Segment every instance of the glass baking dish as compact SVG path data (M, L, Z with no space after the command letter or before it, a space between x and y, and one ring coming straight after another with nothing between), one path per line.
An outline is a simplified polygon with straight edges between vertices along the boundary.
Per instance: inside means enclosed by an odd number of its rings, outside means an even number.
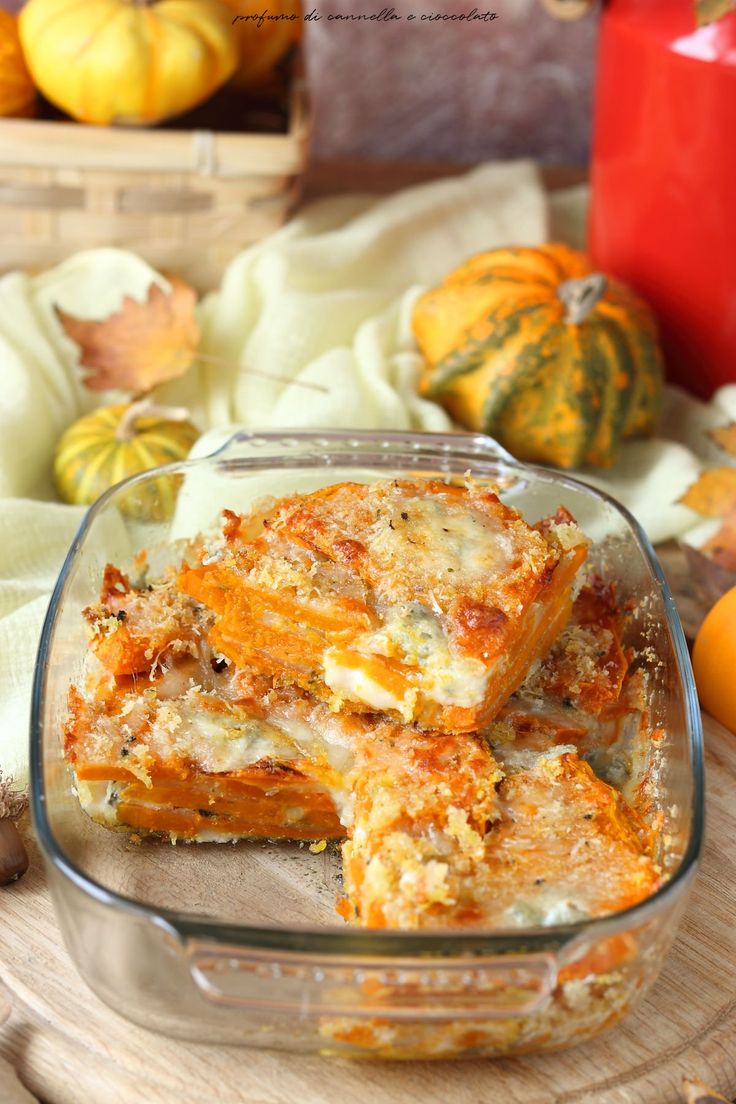
M668 589L648 540L632 517L606 496L570 478L518 464L486 436L316 432L288 434L238 434L212 456L167 466L114 487L90 509L68 554L51 601L39 649L31 721L32 810L60 926L78 970L97 995L124 1016L148 1028L191 1040L383 1058L493 1056L570 1045L617 1022L655 979L673 938L696 870L703 828L703 766L700 716L685 639ZM171 541L215 529L222 508L240 510L262 495L305 491L346 479L367 481L401 474L461 478L465 472L501 486L501 496L532 522L565 505L593 541L592 562L617 582L619 595L632 609L628 635L648 673L651 723L663 737L628 758L632 785L648 773L660 822L661 858L669 879L654 895L633 908L607 917L554 927L482 931L403 932L366 930L342 924L334 910L339 888L339 853L333 846L318 855L297 844L142 844L92 823L79 806L59 739L69 683L80 676L87 637L81 609L97 600L103 569L108 560L125 569L144 548L154 569L172 561Z

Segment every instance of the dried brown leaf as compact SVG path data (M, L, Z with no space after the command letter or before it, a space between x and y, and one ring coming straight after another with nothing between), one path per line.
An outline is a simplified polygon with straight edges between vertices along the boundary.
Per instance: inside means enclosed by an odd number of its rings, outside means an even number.
M700 27L721 18L736 8L736 0L695 0L695 12L697 25Z
M708 554L703 550L683 543L681 547L686 558L687 568L687 582L690 593L703 606L702 615L725 593L736 585L736 567L730 568L720 561L725 557ZM680 597L679 593L676 597L679 603Z
M56 313L67 335L80 346L80 364L92 370L84 378L85 385L94 390L120 389L138 393L147 391L159 384L179 377L189 368L195 356L200 337L200 330L195 318L196 291L178 277L167 277L172 289L165 292L157 283L151 283L145 301L139 302L126 295L119 310L101 321L80 319L68 314L56 307Z
M680 499L680 502L701 515L714 518L724 517L736 508L736 467L718 467L705 470Z
M708 556L720 567L729 572L736 572L736 508L726 515L719 530L702 545L702 551Z
M736 496L736 465L713 467L705 470L680 499L682 503L705 517L720 519L721 523L716 533L704 542L698 551L690 548L689 555L696 587L700 592L712 592L722 586L725 591L728 579L736 581ZM736 422L708 431L708 436L729 456L736 457ZM717 593L711 600L716 601Z
M736 422L709 431L708 436L727 453L732 456L736 457Z
M727 1099L707 1086L701 1081L695 1078L683 1078L683 1091L685 1104L731 1104Z

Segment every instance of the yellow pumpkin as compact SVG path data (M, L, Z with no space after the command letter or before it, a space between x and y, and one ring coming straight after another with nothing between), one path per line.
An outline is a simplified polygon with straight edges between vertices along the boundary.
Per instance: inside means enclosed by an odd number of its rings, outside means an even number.
M35 113L36 91L22 53L16 18L5 10L0 10L0 116L17 117L29 117Z
M102 125L117 124L148 125L185 112L210 97L233 73L237 64L237 46L228 8L219 0L28 0L19 16L20 35L26 60L36 85L47 98L78 121Z
M623 438L652 433L658 417L663 372L654 319L646 304L628 288L592 270L585 256L563 245L552 244L536 248L506 248L483 253L466 262L418 300L413 315L413 329L427 365L421 382L423 393L441 403L461 425L493 435L518 458L567 468L585 464L611 466Z
M177 408L158 407L145 401L128 405L120 404L99 408L71 425L59 440L54 461L54 475L58 493L64 501L79 505L89 505L108 489L128 477L164 464L185 459L200 433L184 416L186 412ZM132 488L121 501L121 507L128 515L149 519L163 520L172 513L180 480L174 476L162 476L139 487Z
M234 80L235 85L246 88L254 87L267 81L278 63L301 38L303 23L301 0L276 0L265 6L262 0L225 0L237 21L233 24L239 47L239 61Z

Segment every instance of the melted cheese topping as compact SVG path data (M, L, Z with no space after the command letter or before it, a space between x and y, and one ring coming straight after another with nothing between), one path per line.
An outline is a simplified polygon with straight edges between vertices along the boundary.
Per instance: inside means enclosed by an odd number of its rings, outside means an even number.
M511 752L501 758L507 777L492 756L466 737L455 737L454 750L465 762L452 764L415 739L410 747L394 736L376 761L369 745L360 751L356 771L356 823L350 841L344 845L345 883L353 918L368 926L414 928L469 926L497 929L569 923L623 909L650 895L661 883L661 873L647 852L645 827L617 793L597 778L572 748L560 746L541 754ZM470 763L477 792L469 791L466 771ZM402 759L387 770L391 757Z
M442 705L454 705L471 708L484 699L487 684L493 670L481 661L453 651L437 616L419 602L389 610L381 628L359 635L353 642L353 650L366 656L379 655L396 660L420 673L423 692ZM398 697L360 668L340 666L338 649L327 649L324 656L325 682L332 690L348 699L357 699L378 710L396 709L407 720L411 720L417 693L416 689L408 689L405 695Z
M642 822L617 792L598 779L573 747L557 746L541 754L503 755L502 760L508 773L499 789L501 814L493 832L476 887L476 896L486 924L493 927L552 926L610 913L629 907L651 894L661 885L661 872L647 852L647 832Z
M463 593L473 593L482 587L487 587L494 576L511 572L514 560L524 551L521 536L505 525L503 516L469 508L465 502L458 503L439 496L391 495L391 484L385 484L388 492L385 511L378 512L373 524L362 537L368 550L376 577L375 584L378 590L393 598L397 589L423 595L432 603L431 589L437 586L444 595L450 589ZM548 553L539 537L540 551L544 557Z
M378 711L389 711L394 710L400 713L405 720L410 721L417 692L409 690L399 697L360 666L348 666L340 662L338 650L328 649L324 655L324 682L335 694L331 700L335 708L339 709L344 700L361 702Z
M84 722L75 733L75 755L102 762L116 757L129 769L129 758L141 758L136 753L145 747L146 757L164 763L172 760L189 763L203 773L226 773L236 771L263 760L286 761L303 758L325 763L336 770L347 771L352 761L352 729L358 721L333 715L321 703L309 703L292 695L270 694L264 706L254 710L252 705L231 701L191 685L177 698L159 698L154 687L141 692L131 691L118 696L109 713L104 705L88 701Z

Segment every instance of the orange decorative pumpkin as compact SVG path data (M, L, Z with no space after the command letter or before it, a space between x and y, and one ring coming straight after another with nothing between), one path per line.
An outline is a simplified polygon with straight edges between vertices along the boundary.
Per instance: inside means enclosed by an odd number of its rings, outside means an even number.
M36 98L36 90L25 62L18 33L16 18L5 10L0 10L0 116L27 117L34 115Z
M644 302L630 289L600 273L593 273L586 256L559 243L532 248L502 248L472 257L417 301L411 324L426 363L421 390L443 405L460 425L492 435L519 458L567 468L587 464L610 467L624 438L651 433L656 426L662 383L662 363L653 316Z
M19 31L26 60L37 87L51 101L78 121L101 125L119 124L148 125L186 112L211 96L234 73L237 63L237 45L229 10L221 0L27 0L19 16Z
M274 0L266 6L262 0L225 0L235 19L233 26L238 41L239 63L233 82L240 87L250 88L266 82L279 62L301 38L303 25L302 6L299 0Z

